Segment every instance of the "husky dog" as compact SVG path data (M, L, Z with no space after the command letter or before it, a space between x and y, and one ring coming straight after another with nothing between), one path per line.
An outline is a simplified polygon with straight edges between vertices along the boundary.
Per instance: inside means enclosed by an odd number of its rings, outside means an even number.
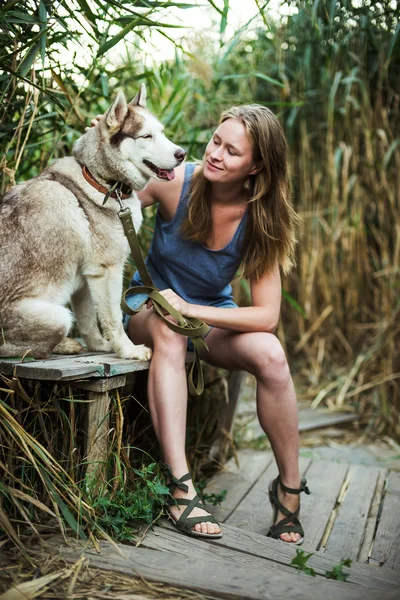
M66 305L71 303L79 331L90 351L114 351L122 358L148 360L152 350L142 345L133 345L123 330L120 305L124 263L130 250L118 215L119 203L111 196L103 207L105 193L115 181L126 188L124 203L131 209L136 230L141 226L141 203L134 192L143 189L151 178L162 180L174 179L174 170L185 158L185 151L166 138L161 124L146 108L146 91L143 84L136 97L128 105L121 90L112 105L96 126L88 130L74 145L74 156L57 160L38 176L11 189L0 202L0 356L17 356L28 353L37 358L46 358L52 353L77 353L83 349L77 341L66 337L73 322L73 315Z

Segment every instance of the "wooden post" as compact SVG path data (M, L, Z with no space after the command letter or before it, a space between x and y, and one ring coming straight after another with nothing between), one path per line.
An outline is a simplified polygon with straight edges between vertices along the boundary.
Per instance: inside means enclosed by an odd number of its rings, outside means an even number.
M86 459L87 463L86 474L86 481L96 481L96 487L106 482L106 462L108 450L109 412L110 396L108 391L102 392L95 392L89 391L86 398L91 401L88 405L87 414L87 438Z
M86 429L87 433L86 454L86 460L87 464L86 473L86 481L94 483L96 488L106 482L107 477L106 466L108 454L108 440L110 424L109 422L110 394L110 390L125 386L126 380L126 376L113 376L115 377L97 379L89 381L74 381L72 386L82 389L87 390L87 398L88 402L87 407Z

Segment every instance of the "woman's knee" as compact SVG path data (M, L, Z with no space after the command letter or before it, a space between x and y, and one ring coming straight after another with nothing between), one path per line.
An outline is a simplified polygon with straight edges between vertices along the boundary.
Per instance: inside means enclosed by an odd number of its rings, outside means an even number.
M154 351L163 352L174 358L178 355L182 354L186 354L187 346L187 337L172 331L160 317L152 311L143 311L130 319L128 332L131 340L136 344L145 344L153 348Z
M256 378L270 382L285 384L290 380L290 372L285 352L281 344L274 334L265 334L254 356L254 366Z
M160 319L154 328L153 332L153 346L155 352L160 352L169 356L174 359L178 356L185 355L187 350L187 337L175 332L165 323Z

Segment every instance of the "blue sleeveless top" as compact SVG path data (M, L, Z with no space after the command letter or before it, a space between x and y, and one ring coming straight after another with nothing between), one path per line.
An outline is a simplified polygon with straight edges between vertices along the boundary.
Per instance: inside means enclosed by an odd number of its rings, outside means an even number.
M232 289L230 283L234 277L242 261L241 248L245 231L247 216L246 211L232 239L224 248L217 250L212 250L199 243L185 239L181 236L180 229L182 221L185 217L190 196L188 192L195 167L195 163L187 163L185 167L185 177L177 209L175 214L171 221L167 222L162 219L159 209L157 212L153 240L146 261L147 267L155 285L161 290L171 288L181 297L190 303L222 307L236 307L232 297ZM133 296L127 298L128 305L135 310L146 297ZM143 284L137 271L132 278L131 286Z

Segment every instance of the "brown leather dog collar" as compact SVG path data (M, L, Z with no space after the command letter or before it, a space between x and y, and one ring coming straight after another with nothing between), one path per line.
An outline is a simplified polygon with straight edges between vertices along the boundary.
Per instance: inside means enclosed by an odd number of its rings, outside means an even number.
M96 189L100 192L114 199L119 199L115 191L110 192L110 190L99 183L93 177L90 172L84 164L82 167L82 173L87 182L89 183ZM120 197L122 199L126 199L130 197L132 193L132 189L128 187L121 183L119 187Z

